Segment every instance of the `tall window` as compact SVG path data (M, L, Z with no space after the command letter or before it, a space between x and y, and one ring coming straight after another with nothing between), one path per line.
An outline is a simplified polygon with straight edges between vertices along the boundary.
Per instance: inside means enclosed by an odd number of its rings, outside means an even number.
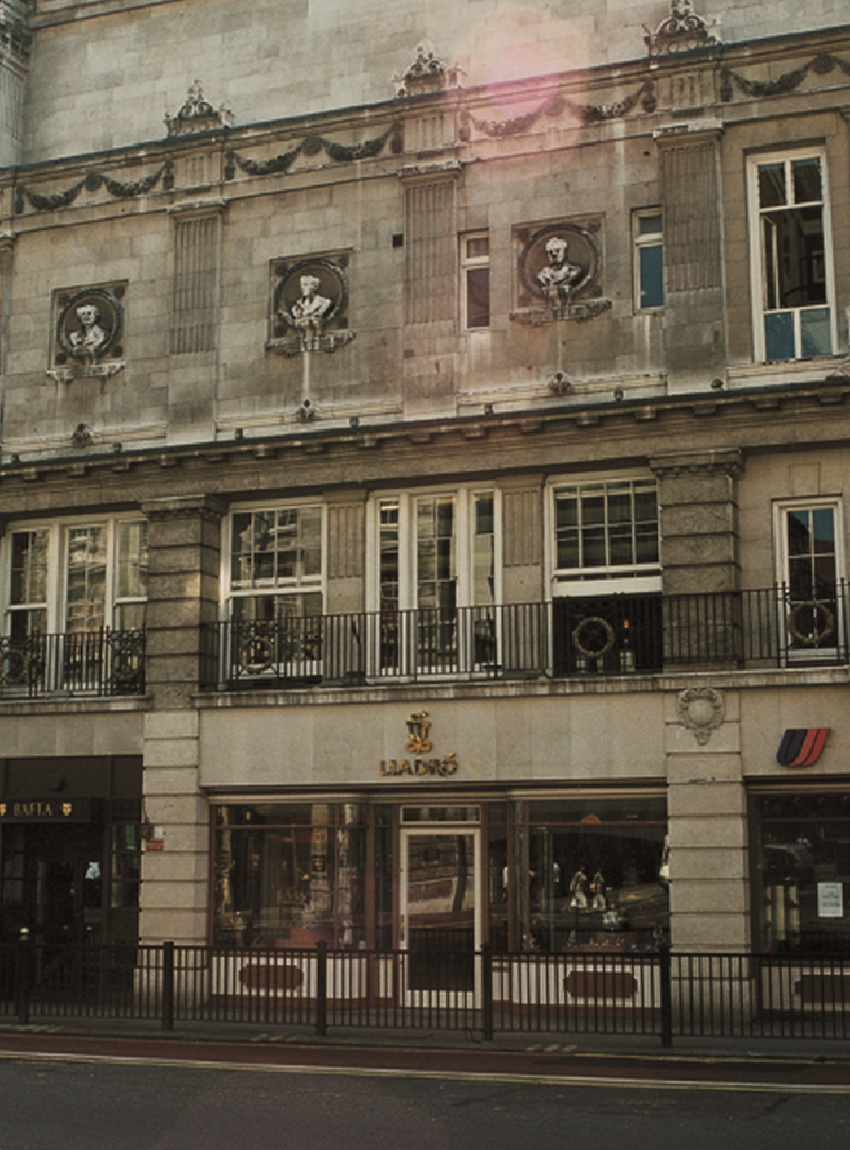
M554 492L555 520L555 577L564 580L607 580L657 574L659 569L659 522L656 482L652 479L631 479L555 487Z
M758 234L754 239L759 257L754 262L754 293L759 321L756 326L756 356L767 361L791 360L831 354L833 346L831 295L832 262L823 154L812 151L792 156L759 158L751 162L751 203Z
M230 579L233 617L249 621L281 621L321 616L323 607L323 513L320 505L244 511L234 514L232 524Z
M837 648L842 631L842 621L839 617L842 606L842 596L837 594L837 585L844 577L839 506L835 501L813 501L777 506L775 513L780 564L779 579L786 589L788 638L790 650L798 655Z
M497 601L498 560L497 497L493 490L463 490L458 491L392 496L377 501L377 576L378 598L381 609L416 608L450 614L459 606L487 607Z
M15 531L11 532L11 581L7 617L7 632L13 639L22 640L36 633L45 633L47 629L48 599L48 554L49 532L45 527L33 530Z
M51 632L88 633L107 627L117 630L140 630L143 626L147 593L148 555L147 522L140 519L118 519L91 523L12 529L9 533L5 560L8 572L5 595L5 633L16 640Z
M489 245L489 237L485 234L463 236L461 240L461 271L463 279L463 313L462 320L464 328L469 329L489 328L490 320Z
M665 300L664 289L663 238L661 212L657 209L637 211L633 218L633 233L635 249L635 305L637 310L648 310L663 307Z

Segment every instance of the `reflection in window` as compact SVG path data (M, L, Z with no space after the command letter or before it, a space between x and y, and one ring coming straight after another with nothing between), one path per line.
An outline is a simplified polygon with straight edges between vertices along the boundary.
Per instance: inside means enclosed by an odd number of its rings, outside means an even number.
M760 231L761 269L761 303L763 314L764 358L769 361L798 359L831 354L832 344L827 265L828 256L824 208L825 194L821 155L806 155L760 163L756 167L756 192Z
M850 953L850 796L844 793L760 795L753 798L756 821L756 854L757 880L754 884L755 916L760 929L762 948L768 950Z

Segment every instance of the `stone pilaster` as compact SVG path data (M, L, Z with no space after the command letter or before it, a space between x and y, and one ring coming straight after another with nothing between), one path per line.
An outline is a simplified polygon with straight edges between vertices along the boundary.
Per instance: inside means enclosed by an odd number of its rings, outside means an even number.
M727 358L723 282L720 187L718 146L723 127L718 124L687 123L672 125L655 133L659 152L661 203L663 216L666 282L665 295L666 325L666 361L671 390L710 385L712 379L723 374Z
M404 375L405 398L414 404L454 393L457 375L456 325L458 281L457 214L457 184L461 167L454 158L405 169L401 174L405 200Z
M701 686L668 694L665 700L665 735L668 775L668 809L670 856L670 901L673 949L678 951L719 952L748 950L751 944L751 929L746 832L746 796L742 774L739 702L736 694Z
M535 482L524 476L512 481L506 480L500 481L503 515L503 569L502 574L503 602L508 603L540 602L544 598L543 567L542 479Z
M145 719L143 784L146 814L157 850L148 841L143 855L140 929L143 942L168 940L201 943L207 938L209 825L208 804L198 785L199 749L198 713L192 700L200 681L205 648L201 626L217 620L220 566L220 508L209 498L194 496L180 496L146 503L143 508L149 522L149 598L147 612L147 683L153 706Z
M739 585L738 479L743 469L742 452L732 449L701 452L679 452L651 459L650 465L659 482L664 593L668 595L736 590Z
M199 749L199 718L197 710L188 708L181 711L152 712L145 716L143 790L146 816L151 828L152 839L146 841L143 854L140 917L140 940L146 944L169 940L186 944L201 944L207 941L209 842L208 804L198 785Z
M362 491L353 491L342 495L336 494L327 498L328 532L327 588L327 604L326 609L329 614L356 612L363 609L363 583L365 552L365 510L366 494Z

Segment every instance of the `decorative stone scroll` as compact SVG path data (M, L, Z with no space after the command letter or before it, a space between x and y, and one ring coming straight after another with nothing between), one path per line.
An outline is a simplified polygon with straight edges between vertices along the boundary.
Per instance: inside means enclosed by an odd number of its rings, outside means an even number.
M196 79L188 90L185 102L173 117L166 112L164 120L169 138L191 135L222 128L226 129L232 126L234 116L228 106L223 104L216 110L205 98L201 81Z
M644 24L646 35L644 39L651 56L684 52L716 45L720 42L718 25L714 24L710 29L704 18L698 15L693 9L692 0L671 0L670 15L661 22L654 33Z
M396 97L413 96L460 86L463 70L456 64L451 66L436 56L435 45L430 41L426 40L417 45L415 57L411 64L401 73L393 76L393 83L396 88Z
M600 281L602 258L601 247L598 237L601 222L593 220L583 224L567 221L549 225L530 233L522 229L516 234L521 246L519 257L519 307L511 313L511 319L521 323L535 325L563 319L585 320L593 318L612 306L612 300L602 297Z
M308 351L320 350L331 353L353 340L356 334L347 327L348 284L345 270L347 255L335 257L307 257L294 262L276 261L273 266L272 307L272 335L266 347L275 353L291 356Z
M69 382L75 378L96 376L107 378L122 370L125 365L121 343L124 323L123 286L118 285L113 287L101 286L84 288L58 293L55 303L57 313L54 364L48 371L48 375L60 382Z

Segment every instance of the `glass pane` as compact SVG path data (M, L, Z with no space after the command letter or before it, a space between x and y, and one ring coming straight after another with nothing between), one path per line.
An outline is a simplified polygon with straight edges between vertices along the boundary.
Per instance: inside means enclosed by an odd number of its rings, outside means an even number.
M598 567L607 565L605 532L603 528L585 528L582 532L582 553L584 567Z
M475 514L476 518L475 527L476 534L492 534L494 529L494 502L493 495L488 493L475 496Z
M39 603L46 601L48 530L39 530L13 533L12 539L11 604Z
M822 200L820 161L819 157L811 157L792 161L792 170L794 189L794 200L797 204Z
M477 259L486 258L489 254L489 237L473 237L466 240L466 254L468 259Z
M582 500L582 520L585 525L605 523L605 499L603 494L595 495L590 495L584 494Z
M655 563L659 562L659 548L657 527L653 525L637 525L635 533L635 545L636 549L635 560L638 564Z
M147 522L143 521L123 522L118 525L117 534L118 563L117 582L117 596L121 598L145 596L147 591L148 559L147 543L148 539Z
M639 272L640 294L639 304L641 308L661 307L664 303L663 272L663 251L662 244L657 245L643 246L639 248Z
M410 953L409 974L409 989L472 990L474 983L476 876L474 835L467 833L443 834L424 833L407 835L406 866L407 915L405 945Z
M317 576L321 574L322 552L321 528L322 522L321 511L319 507L304 509L301 513L302 576Z
M103 627L106 581L106 529L101 526L69 529L67 537L68 548L67 571L67 630L73 632L93 630Z
M630 525L614 527L610 532L610 564L615 565L627 565L633 563L632 534Z
M634 496L634 516L636 521L657 521L657 494L654 484L647 488L636 485Z
M765 356L768 361L790 360L795 358L794 317L792 312L778 312L764 315L765 345Z
M556 504L557 522L557 527L575 526L578 522L578 502L575 496L558 495Z
M579 539L577 530L559 535L557 551L557 565L558 569L576 568L580 567L579 552Z
M801 330L801 352L803 357L811 357L823 355L828 355L832 354L830 312L829 308L822 308L803 311L800 316Z
M466 271L467 303L467 328L481 328L489 326L490 312L489 283L489 270L486 266L481 268L471 268Z
M768 309L803 307L826 302L825 251L821 207L780 210L764 217L765 266Z
M660 214L648 216L648 215L638 217L638 231L640 235L660 234L662 230L662 216Z
M789 556L807 555L811 553L810 529L811 525L811 512L806 509L797 509L787 512L787 539Z
M608 497L608 519L610 523L621 523L630 521L631 517L631 500L629 491L620 491L610 490Z
M784 162L780 161L775 163L759 165L758 172L759 202L761 208L769 208L787 203L785 168Z

